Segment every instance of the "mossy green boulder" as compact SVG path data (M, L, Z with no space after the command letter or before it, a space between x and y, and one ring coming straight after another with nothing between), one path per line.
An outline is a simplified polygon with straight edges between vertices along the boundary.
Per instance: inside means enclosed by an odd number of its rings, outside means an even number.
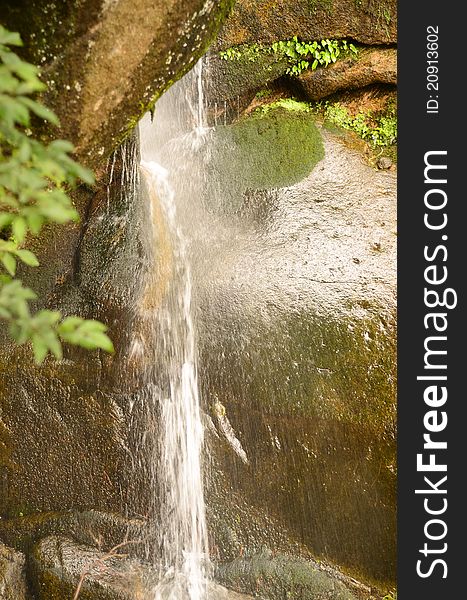
M306 177L324 156L324 149L320 134L315 124L313 115L305 112L288 110L282 107L277 107L265 112L257 111L231 125L217 127L214 133L210 162L222 176L224 186L230 190L242 193L247 190L276 188L290 186Z

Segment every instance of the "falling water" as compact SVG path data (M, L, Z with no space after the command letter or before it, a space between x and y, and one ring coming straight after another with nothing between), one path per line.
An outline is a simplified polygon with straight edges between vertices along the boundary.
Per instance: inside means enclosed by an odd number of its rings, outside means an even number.
M154 405L158 406L160 423L160 440L157 462L158 497L160 506L160 529L161 569L160 580L154 591L154 600L203 600L207 595L209 564L202 470L203 427L201 417L198 377L197 352L192 293L192 280L187 242L179 220L176 189L171 181L170 160L167 168L150 158L160 159L162 142L159 138L159 147L143 150L142 170L153 202L159 202L171 240L172 264L171 285L162 305L157 310L157 334L162 366L158 371L158 379L165 379L161 388L155 388ZM185 94L185 100L194 125L192 134L187 137L194 151L205 128L202 88L202 63L198 63L188 82L196 89L195 100ZM158 125L158 115L163 116L163 107L158 104L156 110L155 129ZM179 85L166 102L170 103L183 87ZM147 120L143 127L151 127Z

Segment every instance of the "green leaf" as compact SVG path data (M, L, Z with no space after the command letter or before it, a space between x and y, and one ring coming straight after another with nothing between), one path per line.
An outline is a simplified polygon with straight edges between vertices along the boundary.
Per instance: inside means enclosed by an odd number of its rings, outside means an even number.
M39 366L43 361L47 355L48 351L48 347L47 345L39 334L32 334L31 340L35 361Z
M90 350L99 348L111 353L114 352L114 347L110 339L105 333L107 329L105 325L97 321L91 320L84 320L77 317L69 317L62 322L58 328L58 332L63 341L76 345L78 345Z
M26 235L27 229L27 225L26 220L22 217L16 217L12 222L12 233L18 244L21 244L24 240Z
M29 266L30 266L34 267L39 266L39 262L37 258L34 253L28 250L22 249L20 249L16 251L16 256L24 263Z
M13 219L14 218L12 214L8 213L0 213L0 231L6 227L10 225Z
M0 67L0 91L3 92L11 93L11 94L16 92L19 85L19 80L15 77L4 67Z
M14 126L15 122L25 126L29 125L29 112L27 108L15 99L12 98L4 94L0 94L0 120L4 120L9 126Z
M16 260L12 254L8 253L3 253L0 259L3 265L7 271L11 276L14 276L16 272Z
M44 222L44 217L40 213L35 211L32 211L27 213L26 217L28 222L28 225L31 231L36 236L40 231Z
M22 46L23 44L19 33L9 31L0 25L0 44L7 46L8 45L18 46Z
M94 175L92 171L84 167L73 161L73 165L70 165L70 170L72 170L75 176L81 180L85 183L89 185L93 185L95 183L95 179Z
M55 113L40 103L33 100L27 97L21 97L17 100L21 102L39 117L57 126L60 124L58 118Z

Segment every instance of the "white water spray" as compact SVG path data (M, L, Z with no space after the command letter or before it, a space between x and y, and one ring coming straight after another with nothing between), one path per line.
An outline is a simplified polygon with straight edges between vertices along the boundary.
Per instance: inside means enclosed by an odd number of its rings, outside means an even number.
M173 271L170 289L164 302L158 311L158 344L161 350L165 383L163 389L155 391L155 404L159 406L160 430L157 477L160 494L161 567L160 580L154 591L154 600L204 600L207 596L207 585L209 573L209 559L203 488L202 463L203 432L198 383L197 351L192 302L192 281L186 240L177 218L176 195L170 181L170 172L155 161L143 160L141 164L153 201L159 201L171 239L173 258ZM202 67L200 63L193 71L196 78L197 99L188 103L195 125L191 143L195 150L198 136L202 136L205 126L202 90Z

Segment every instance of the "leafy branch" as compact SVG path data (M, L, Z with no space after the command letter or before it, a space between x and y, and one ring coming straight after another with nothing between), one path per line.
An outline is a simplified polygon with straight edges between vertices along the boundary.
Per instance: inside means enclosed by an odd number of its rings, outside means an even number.
M89 349L99 348L113 353L113 344L106 334L106 326L97 321L73 317L63 318L58 311L41 310L32 314L29 303L38 297L16 277L18 261L32 268L40 265L35 254L24 247L29 235L38 236L47 223L63 224L80 219L66 190L74 188L80 180L89 185L94 183L93 173L73 160L70 155L74 149L70 141L56 140L46 145L33 137L30 128L32 115L52 125L60 125L57 116L49 109L31 97L47 88L38 78L38 68L22 60L10 47L22 45L19 34L7 30L0 25L0 319L7 323L10 336L19 344L31 342L36 362L41 363L50 351L57 359L62 359L62 341Z

